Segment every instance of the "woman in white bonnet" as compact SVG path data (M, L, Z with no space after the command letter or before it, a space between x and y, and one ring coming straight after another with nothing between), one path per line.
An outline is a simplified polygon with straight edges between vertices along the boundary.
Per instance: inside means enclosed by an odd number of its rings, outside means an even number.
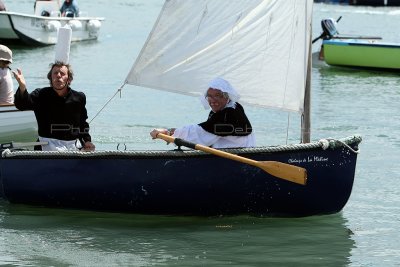
M160 133L171 135L177 138L181 138L187 141L207 146L211 146L215 148L250 147L255 146L255 138L251 124L246 115L242 106L237 102L240 97L236 90L233 88L229 82L221 78L214 78L209 84L204 96L203 104L207 105L211 110L207 120L201 123L193 125L187 125L180 128L172 129L154 129L150 134L154 140L159 132Z

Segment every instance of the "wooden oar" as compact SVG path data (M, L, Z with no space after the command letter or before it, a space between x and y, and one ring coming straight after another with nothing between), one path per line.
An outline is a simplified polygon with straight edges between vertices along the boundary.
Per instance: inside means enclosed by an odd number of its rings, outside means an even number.
M276 177L299 184L305 185L307 180L307 173L306 169L296 166L280 162L274 161L258 161L243 157L233 154L198 144L195 144L179 138L175 138L171 136L160 133L158 133L156 137L164 140L171 143L174 143L178 146L183 146L197 150L210 153L211 154L251 165L260 168L266 172Z

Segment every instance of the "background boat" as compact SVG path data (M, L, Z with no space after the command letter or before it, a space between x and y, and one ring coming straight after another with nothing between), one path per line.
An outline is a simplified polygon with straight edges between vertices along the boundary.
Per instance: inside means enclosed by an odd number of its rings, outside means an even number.
M0 143L7 143L12 141L23 142L31 142L36 140L37 136L37 126L36 119L32 111L20 111L16 109L14 105L0 105L0 122L1 120L0 129Z
M377 69L397 71L400 69L400 44L392 43L387 43L376 40L354 39L344 39L337 38L329 40L324 40L322 44L324 60L330 65Z
M55 44L57 41L57 32L59 28L68 25L72 28L72 41L74 42L88 40L93 40L98 38L99 33L101 26L101 22L105 19L101 17L88 17L84 12L78 17L61 17L59 10L60 8L58 1L53 0L51 1L36 1L35 13L31 15L30 14L7 11L0 11L0 42L5 43L22 43L33 46L48 45ZM42 15L46 13L46 17Z
M324 19L321 21L322 33L318 37L313 39L313 43L317 42L319 39L323 39L318 56L314 56L316 64L321 65L317 61L325 61L328 65L376 69L397 71L400 67L400 44L383 42L381 37L371 36L361 36L363 35L353 36L339 34L336 26L342 17L339 17L336 21L333 19Z

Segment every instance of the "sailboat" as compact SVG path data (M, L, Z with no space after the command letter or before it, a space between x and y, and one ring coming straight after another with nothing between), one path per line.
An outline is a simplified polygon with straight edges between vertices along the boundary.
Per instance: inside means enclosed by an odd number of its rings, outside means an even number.
M358 149L361 137L356 135L339 139L327 139L310 142L310 102L311 36L312 0L293 0L287 1L265 0L166 0L152 30L123 85L133 85L194 96L201 96L210 79L220 76L230 81L234 87L239 88L243 104L297 113L303 117L301 143L288 145L264 146L249 148L216 149L165 136L159 137L178 145L178 149L161 151L109 151L75 152L15 151L10 147L2 149L0 161L0 195L9 202L53 207L150 214L185 215L203 215L208 216L245 214L259 216L304 216L336 213L343 209L350 196L354 180Z

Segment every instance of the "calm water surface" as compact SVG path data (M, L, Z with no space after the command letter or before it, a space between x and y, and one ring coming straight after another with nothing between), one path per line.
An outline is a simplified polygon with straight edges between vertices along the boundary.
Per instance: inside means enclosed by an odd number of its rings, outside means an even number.
M37 208L0 202L0 266L137 266L164 265L197 266L201 265L222 266L226 265L241 266L400 266L400 166L398 162L400 155L400 82L398 73L375 72L320 66L313 68L312 123L312 140L331 137L340 138L355 134L363 136L352 196L342 212L334 215L302 218L258 218L242 216L215 218L147 216ZM72 88L86 92L93 139L99 149L115 149L118 143L125 143L129 149L172 149L163 142L149 139L148 132L155 127L179 126L189 123L197 123L207 116L197 99L128 85L124 87L121 98L116 96L96 118L97 113L122 85L162 6L162 0L134 0L98 1L80 1L81 10L88 11L89 15L105 17L99 40L71 45L71 60L75 73ZM317 4L314 8L313 37L321 34L320 23L321 18L344 16L338 26L340 34L382 36L385 41L400 42L397 23L400 19L400 10L395 8L375 8ZM259 146L286 143L286 129L289 119L288 143L299 142L299 116L245 107L256 131ZM54 47L32 48L12 46L14 53L13 68L20 67L24 72L30 90L47 85L45 76L54 57ZM31 13L33 1L5 1L10 10ZM318 51L318 43L312 49Z

